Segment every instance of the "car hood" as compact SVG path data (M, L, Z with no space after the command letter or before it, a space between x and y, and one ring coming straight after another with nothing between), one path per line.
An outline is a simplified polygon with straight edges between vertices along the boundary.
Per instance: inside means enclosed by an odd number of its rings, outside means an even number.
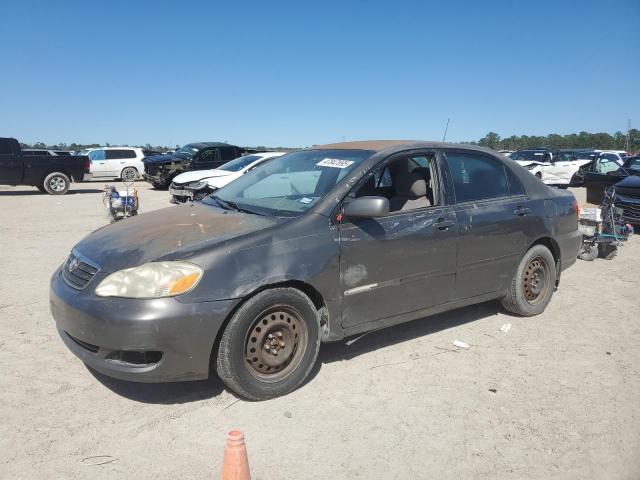
M180 253L185 255L201 247L214 245L230 239L268 228L276 224L276 220L268 217L226 210L199 203L165 208L141 215L128 218L101 228L90 234L74 247L75 252L97 264L103 272L109 273L125 268L134 267L150 261L168 258L181 258Z
M636 175L631 175L618 182L615 185L615 187L619 187L631 189L640 189L640 176Z
M143 161L146 164L163 164L182 160L178 157L174 156L170 154L163 154L159 155L156 155L144 158Z
M172 181L176 184L185 184L210 178L228 176L232 174L233 172L223 170L215 169L205 170L193 171L182 173L175 177Z

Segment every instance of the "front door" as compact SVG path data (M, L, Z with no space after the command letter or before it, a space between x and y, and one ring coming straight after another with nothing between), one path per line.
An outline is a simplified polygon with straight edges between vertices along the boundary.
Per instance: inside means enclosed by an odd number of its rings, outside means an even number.
M21 183L23 171L23 161L19 151L18 152L14 151L14 146L18 146L15 141L8 139L0 139L0 184L16 185Z
M434 152L427 152L408 158L393 158L366 178L345 201L360 196L386 196L393 210L387 216L374 219L343 219L339 227L340 249L340 288L342 292L342 324L345 329L446 303L450 300L455 280L456 246L456 222L452 208L443 204L440 194L438 170ZM416 196L407 189L407 177L419 187Z
M585 182L587 198L587 202L600 206L604 196L604 191L607 187L616 183L625 177L626 175L620 167L620 161L614 154L603 154L594 160L590 170L585 175Z
M91 166L90 170L94 177L103 177L108 176L108 166L104 150L100 149L96 150L93 150L88 153L88 156L91 161Z

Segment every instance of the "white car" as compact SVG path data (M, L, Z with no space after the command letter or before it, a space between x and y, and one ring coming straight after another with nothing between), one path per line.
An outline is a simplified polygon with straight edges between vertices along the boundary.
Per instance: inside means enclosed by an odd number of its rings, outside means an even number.
M546 184L551 185L564 186L568 186L576 182L576 174L581 166L591 163L592 159L581 159L573 158L569 155L562 152L543 149L529 149L515 152L510 155L510 158L526 168Z
M102 147L89 150L87 154L91 160L90 173L92 173L94 179L99 178L120 178L124 181L134 181L140 178L144 170L143 157L158 154L145 149L134 147Z
M183 203L189 200L199 200L236 179L258 167L268 160L284 155L287 152L263 152L243 156L230 161L215 169L192 171L180 174L174 178L169 190L173 203Z

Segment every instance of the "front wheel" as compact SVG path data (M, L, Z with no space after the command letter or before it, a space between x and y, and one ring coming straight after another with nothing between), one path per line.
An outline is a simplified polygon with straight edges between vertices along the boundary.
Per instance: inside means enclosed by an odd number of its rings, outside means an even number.
M512 313L523 316L532 316L542 313L550 301L556 284L556 271L555 260L548 248L543 245L536 245L527 251L520 263L511 284L508 294L503 298L502 303L505 309Z
M123 169L121 173L121 177L122 181L126 183L130 183L135 181L139 179L139 174L136 168L132 167L127 167Z
M58 172L55 172L48 174L43 183L43 187L46 192L51 195L62 195L67 193L70 187L70 180L68 176L62 173Z
M235 393L250 400L263 400L287 394L300 386L308 376L317 358L320 342L319 320L316 308L307 296L298 290L291 288L277 288L264 291L247 300L232 317L225 329L219 344L216 362L217 373L226 386Z

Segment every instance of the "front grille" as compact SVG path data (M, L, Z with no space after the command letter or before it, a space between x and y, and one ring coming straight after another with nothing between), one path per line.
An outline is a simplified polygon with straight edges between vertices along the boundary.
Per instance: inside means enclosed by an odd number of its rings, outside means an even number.
M75 254L71 253L62 268L62 276L66 283L72 287L79 290L84 289L98 271L98 268L78 258Z
M623 211L622 215L624 220L637 222L640 221L640 204L620 202L616 202L616 206L621 208Z
M146 174L154 176L155 175L158 173L158 167L154 165L146 164L145 163L144 169Z

